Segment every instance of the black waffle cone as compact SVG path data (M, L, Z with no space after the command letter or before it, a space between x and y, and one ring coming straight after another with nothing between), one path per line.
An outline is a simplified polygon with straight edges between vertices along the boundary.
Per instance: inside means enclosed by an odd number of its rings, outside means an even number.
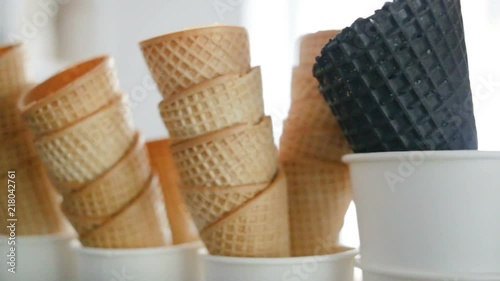
M396 0L396 2L388 3L368 19L359 19L325 46L314 67L314 75L320 83L320 90L332 109L352 147L354 152L406 151L419 150L460 150L477 149L477 135L473 110L467 58L460 4L460 0Z

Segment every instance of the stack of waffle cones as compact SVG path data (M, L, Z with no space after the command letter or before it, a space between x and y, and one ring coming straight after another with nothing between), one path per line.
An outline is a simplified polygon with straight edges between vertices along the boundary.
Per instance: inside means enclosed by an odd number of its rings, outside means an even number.
M164 98L159 107L161 115L172 139L171 149L180 177L180 189L202 239L211 255L255 257L282 257L290 254L285 173L279 168L276 149L273 140L271 119L264 116L260 67L250 68L250 60L248 34L244 28L228 26L212 26L173 33L141 42L141 48L149 68Z
M300 65L293 69L292 84L292 103L288 118L285 122L284 129L280 144L280 160L284 168L288 181L289 213L290 217L292 256L304 256L336 253L339 234L343 224L344 217L352 198L347 165L341 164L341 157L345 154L351 152L349 146L338 123L332 115L328 106L318 91L318 82L312 75L312 69L316 55L320 54L322 48L338 31L322 31L317 33L305 35L300 44Z
M58 74L35 87L20 98L18 104L25 122L34 136L34 145L48 172L49 177L54 186L63 196L62 209L80 236L81 243L87 247L110 248L140 248L165 246L171 242L170 233L160 183L150 164L148 153L144 141L132 124L127 97L119 91L117 75L112 59L108 57L99 57L76 65Z
M26 78L24 53L21 45L11 45L7 46L0 46L0 178L2 183L6 185L0 189L0 220L9 223L14 223L16 235L43 235L61 233L67 231L65 220L58 206L60 198L55 191L49 181L45 170L35 151L32 136L25 126L16 105L22 93L30 88ZM0 234L8 235L10 231L7 227L1 227Z

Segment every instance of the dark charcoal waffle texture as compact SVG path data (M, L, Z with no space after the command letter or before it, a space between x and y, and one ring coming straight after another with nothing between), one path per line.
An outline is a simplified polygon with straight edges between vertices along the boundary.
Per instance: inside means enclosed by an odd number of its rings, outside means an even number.
M468 64L461 11L460 0L398 0L387 4L368 19L358 19L352 26L345 29L325 46L314 67L314 75L320 83L320 90L332 109L352 147L353 151L358 152L477 149L477 137L469 77Z

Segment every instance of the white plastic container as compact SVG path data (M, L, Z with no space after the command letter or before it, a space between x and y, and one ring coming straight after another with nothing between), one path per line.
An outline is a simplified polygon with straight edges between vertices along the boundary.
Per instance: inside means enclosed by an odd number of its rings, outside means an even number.
M75 248L77 259L79 281L95 281L134 280L169 281L173 280L178 281L199 281L201 276L200 265L198 254L198 250L203 247L202 242L195 242L181 245L162 248L140 249L105 249L87 248L79 246Z
M346 251L331 255L303 257L285 258L245 258L213 256L201 252L203 263L205 281L296 281L300 280L315 281L325 281L329 280L342 281L352 281L354 269L354 258L359 251L346 248Z
M402 271L421 272L456 273L460 275L500 275L500 152L458 151L432 151L430 152L407 152L356 154L345 156L344 161L349 163L360 232L362 264L371 268L394 268Z
M358 267L363 269L363 281L500 281L500 275L496 276L482 275L478 274L474 276L470 275L462 275L427 273L406 272L402 271L380 269L368 268L363 268L363 266L358 263Z
M75 280L76 276L74 254L73 256L72 248L76 242L73 235L65 234L59 234L57 235L33 236L22 236L16 237L16 266L15 275L7 270L10 266L6 263L10 260L7 256L12 245L8 245L8 240L6 236L0 236L0 262L1 266L0 275L0 280L17 281L26 281L30 280L45 281L62 281Z

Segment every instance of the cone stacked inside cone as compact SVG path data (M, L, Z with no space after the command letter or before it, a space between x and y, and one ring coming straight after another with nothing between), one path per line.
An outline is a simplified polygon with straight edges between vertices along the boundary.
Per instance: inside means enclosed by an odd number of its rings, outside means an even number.
M460 1L432 0L415 1L405 0L397 0L386 5L369 18L356 20L352 26L345 29L334 39L325 46L314 68L314 73L321 86L321 92L328 101L332 111L338 120L354 152L406 151L423 150L454 150L477 149L477 137L469 77L468 63Z
M352 198L347 166L341 163L342 156L351 152L349 145L343 134L341 127L331 113L328 105L319 93L317 80L312 75L313 62L320 53L322 46L340 31L330 30L306 35L301 38L300 47L300 65L294 68L292 74L292 102L288 118L284 123L284 128L280 143L280 160L284 168L288 181L289 212L291 233L291 251L293 256L306 256L322 254L332 254L338 251L337 241L342 227L345 214Z
M161 115L172 139L172 154L180 176L179 180L181 193L205 244L212 255L252 257L281 257L290 255L289 222L287 209L286 182L283 170L279 169L277 150L274 144L271 118L264 116L260 67L251 68L248 35L244 28L229 26L211 26L168 34L141 42L141 48L149 68L164 98L159 107Z
M80 236L81 243L87 247L114 248L141 248L166 246L172 242L161 188L155 173L151 167L147 149L143 139L133 126L127 96L119 91L116 72L113 61L110 57L99 57L78 64L58 74L37 86L22 96L18 104L27 125L34 136L34 146L48 172L48 176L55 187L63 196L62 210Z
M44 235L60 233L68 231L67 224L59 208L60 198L52 187L46 171L35 150L32 135L27 129L17 108L17 103L24 91L28 91L32 87L28 82L26 75L24 53L21 45L10 45L8 46L0 46L0 181L6 185L0 189L0 220L7 222L10 218L18 221L9 221L16 226L12 229L18 235ZM0 227L0 234L9 235L11 230L5 227Z

